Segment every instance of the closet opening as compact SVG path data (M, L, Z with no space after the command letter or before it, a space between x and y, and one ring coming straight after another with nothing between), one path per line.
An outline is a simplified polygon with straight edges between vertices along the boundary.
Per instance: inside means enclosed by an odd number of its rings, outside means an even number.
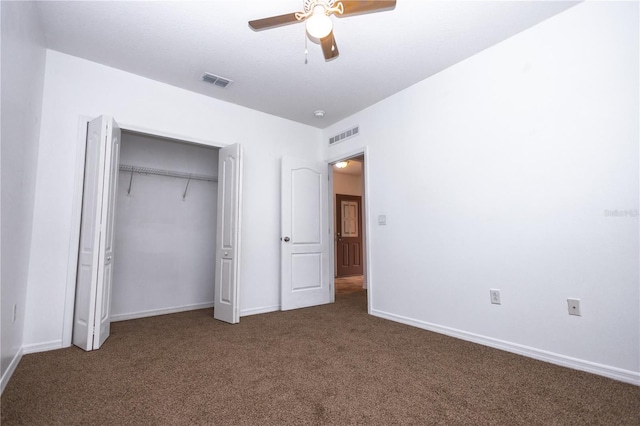
M111 321L118 321L197 309L214 307L214 286L216 267L216 228L219 148L122 130L116 201L114 246L115 252L111 304Z

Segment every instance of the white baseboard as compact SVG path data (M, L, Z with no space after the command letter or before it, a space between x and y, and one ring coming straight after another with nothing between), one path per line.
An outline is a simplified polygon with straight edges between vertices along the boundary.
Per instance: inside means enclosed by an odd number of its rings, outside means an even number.
M11 361L7 369L2 376L0 382L0 394L3 393L9 381L16 369L23 355L23 350L24 349L20 348Z
M143 311L121 314L111 314L111 321L114 322L143 318L148 317L182 312L201 309L213 308L215 302L204 302L206 303L201 303L158 309Z
M56 340L45 342L37 343L33 344L23 345L23 353L26 354L49 351L63 348L62 340L58 339L60 340Z
M558 365L603 376L616 380L640 386L640 373L632 371L579 359L518 344L513 343L434 324L377 310L371 309L371 315L412 326L498 349Z
M278 311L280 311L280 305L272 305L274 306L261 307L257 308L253 308L241 310L240 316L249 316L253 315L273 312Z

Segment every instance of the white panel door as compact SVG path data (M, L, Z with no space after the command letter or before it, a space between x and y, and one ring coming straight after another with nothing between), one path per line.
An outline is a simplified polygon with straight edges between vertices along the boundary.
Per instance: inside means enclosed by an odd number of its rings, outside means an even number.
M293 159L284 157L282 161L281 224L282 235L281 244L281 310L287 310L325 304L331 302L331 279L329 275L328 192L328 177L326 164Z
M239 291L241 208L242 178L242 148L238 143L221 149L219 155L217 213L216 260L216 269L214 295L214 318L226 322L234 324L239 322Z
M119 165L120 139L120 129L111 117L101 116L88 123L85 162L82 209L73 333L73 344L87 351L97 349L104 343L110 332L110 306L112 277L115 207L117 188L117 176Z

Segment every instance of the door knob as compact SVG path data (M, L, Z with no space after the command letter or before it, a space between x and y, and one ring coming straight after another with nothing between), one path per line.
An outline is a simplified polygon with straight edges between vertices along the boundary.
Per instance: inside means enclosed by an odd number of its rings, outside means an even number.
M291 241L290 240L290 238L288 237L284 237L284 241L287 242Z

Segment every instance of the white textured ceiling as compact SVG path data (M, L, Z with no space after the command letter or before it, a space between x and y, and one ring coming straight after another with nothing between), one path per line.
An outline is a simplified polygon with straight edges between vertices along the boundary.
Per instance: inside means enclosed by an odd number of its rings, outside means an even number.
M333 18L335 36L341 56L330 62L324 62L320 46L309 41L308 65L304 63L305 36L304 23L255 32L248 27L247 21L302 10L303 0L217 0L204 2L70 1L41 1L38 6L48 48L73 55L192 91L316 127L323 128L422 80L566 9L577 2L546 1L454 1L398 0L395 10L342 18ZM220 75L234 81L226 90L202 82L201 77L205 71ZM312 113L320 108L326 111L325 117L319 120Z

